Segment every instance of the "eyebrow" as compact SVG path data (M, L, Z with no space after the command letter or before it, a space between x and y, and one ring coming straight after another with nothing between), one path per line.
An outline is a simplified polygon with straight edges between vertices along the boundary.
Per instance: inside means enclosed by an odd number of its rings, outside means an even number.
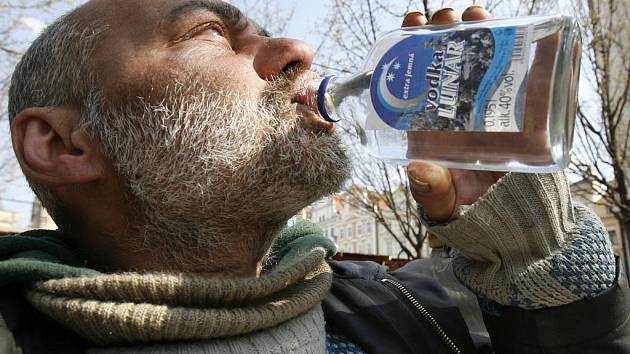
M213 0L189 0L172 10L168 16L171 23L175 21L178 18L190 12L201 10L206 10L214 13L220 17L230 25L232 26L236 26L246 19L243 13L236 7L230 4L221 1ZM271 37L270 33L256 24L259 36Z

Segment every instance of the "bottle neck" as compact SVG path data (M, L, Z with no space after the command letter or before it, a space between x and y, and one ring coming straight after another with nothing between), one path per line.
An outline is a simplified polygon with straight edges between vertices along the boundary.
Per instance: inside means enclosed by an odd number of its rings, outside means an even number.
M328 94L328 90L330 83L335 77L333 74L328 76L324 77L319 86L317 94L317 106L320 113L323 118L330 122L336 123L340 121L340 119L334 119L331 115L335 107L329 107L332 105L326 100L330 100L330 94Z
M328 121L335 123L346 117L340 117L338 113L340 107L346 98L358 96L369 89L373 71L367 71L347 77L327 76L319 84L317 96L317 104L321 115Z

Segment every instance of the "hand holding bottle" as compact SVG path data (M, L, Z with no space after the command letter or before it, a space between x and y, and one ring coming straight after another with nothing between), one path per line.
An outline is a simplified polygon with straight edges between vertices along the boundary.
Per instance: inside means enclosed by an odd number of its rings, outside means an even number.
M581 38L578 23L573 17L555 15L493 20L488 12L479 6L470 6L461 17L451 8L439 10L429 22L420 12L410 12L403 21L403 28L387 32L378 39L369 54L361 71L348 77L327 76L314 82L318 112L329 122L344 121L351 124L359 141L370 154L385 161L396 163L411 163L409 173L415 198L422 204L433 221L444 222L453 218L460 205L473 203L508 171L537 173L558 171L566 167L570 159L576 110Z
M432 221L437 223L449 221L454 218L459 206L472 204L506 173L501 172L449 169L427 162L415 161L408 166L408 172L412 194L418 203L422 205ZM539 41L528 81L526 109L525 115L532 117L525 120L533 123L526 127L524 133L519 135L505 134L496 136L493 142L495 146L505 145L514 149L515 146L524 151L532 152L537 149L548 149L546 138L547 110L549 98L549 89L548 78L552 73L554 56L547 53L556 51L560 37L558 33ZM461 21L474 21L490 19L491 15L481 7L473 6L465 10L460 19L453 9L442 9L433 15L430 24L446 24ZM448 132L433 132L431 136L415 140L420 144L427 146L446 143L455 136ZM422 13L413 12L404 17L403 26L419 26L429 23ZM480 139L473 134L468 136L458 135L458 144L470 144L471 149L480 148ZM413 136L409 136L411 147L414 143ZM470 141L461 142L461 137Z

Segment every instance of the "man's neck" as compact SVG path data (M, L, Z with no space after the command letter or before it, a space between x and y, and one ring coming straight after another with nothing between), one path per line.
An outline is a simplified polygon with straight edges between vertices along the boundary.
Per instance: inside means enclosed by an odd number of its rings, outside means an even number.
M281 227L263 230L258 227L247 228L240 225L234 232L220 232L206 238L214 240L212 244L186 246L178 242L173 242L176 236L163 234L161 243L147 244L139 234L130 237L130 232L106 233L94 230L84 230L79 238L72 234L69 242L79 249L84 255L89 267L109 273L120 272L143 272L192 273L223 277L245 277L258 276L264 262L273 237ZM158 239L153 235L152 240Z

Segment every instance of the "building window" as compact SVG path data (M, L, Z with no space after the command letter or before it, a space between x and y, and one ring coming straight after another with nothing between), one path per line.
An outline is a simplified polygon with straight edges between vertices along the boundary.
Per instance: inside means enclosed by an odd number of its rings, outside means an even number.
M367 234L371 234L372 232L372 224L368 222L367 224L366 222L366 232Z
M358 243L354 242L352 244L352 253L356 253L357 251L357 244Z
M387 240L386 243L386 254L391 256L393 252L393 245L391 240Z
M348 238L349 237L353 237L353 231L352 226L348 226L347 229Z
M363 227L363 225L362 224L358 224L357 227L357 235L360 235L358 236L362 235Z
M340 231L340 239L344 239L345 235L344 231L342 228Z
M613 245L617 245L617 241L616 230L608 230L609 237L611 242Z
M361 244L359 244L358 249L358 253L363 254L363 245Z
M368 244L367 247L367 252L368 254L372 254L372 244Z

